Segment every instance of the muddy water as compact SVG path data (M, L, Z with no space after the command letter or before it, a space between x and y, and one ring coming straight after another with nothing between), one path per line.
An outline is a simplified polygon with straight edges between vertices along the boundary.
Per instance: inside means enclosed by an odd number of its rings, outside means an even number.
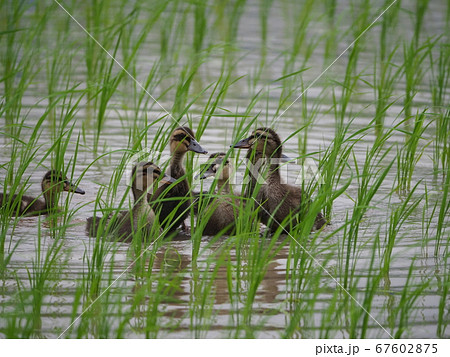
M213 269L209 257L226 244L227 237L212 243L206 236L201 244L201 254L196 262L192 262L192 244L189 240L167 243L155 253L154 275L174 280L177 287L171 299L159 302L158 337L224 337L249 336L244 323L240 323L240 332L236 328L239 310L243 309L243 300L230 301L226 267L220 265L212 285L213 304L209 312L210 316L201 322L207 325L197 333L193 328L190 305L198 282L195 273ZM389 274L382 278L372 305L371 314L389 331L389 317L400 299L411 263L415 261L410 287L428 285L417 298L409 314L408 328L402 337L435 337L439 310L441 282L449 270L443 254L433 256L437 215L431 221L428 240L424 235L422 212L426 203L422 201L405 224L395 245ZM87 192L85 196L73 196L70 206L78 208L72 221L75 225L68 229L60 256L62 269L60 277L51 294L45 297L42 309L42 336L55 338L70 324L77 287L86 271L87 257L92 256L93 242L84 232L84 222L92 213L100 184L107 184L122 155L118 151L99 160L87 170L79 186ZM258 288L253 307L252 326L253 336L264 338L281 337L294 311L287 301L291 290L286 281L289 249L286 245L267 265L267 270ZM392 192L396 177L395 164L372 201L372 206L361 225L359 236L360 245L355 269L360 279L355 299L363 299L371 254L371 244L365 246L363 242L371 242L378 231L383 240L392 205L400 203L402 199ZM11 278L5 281L1 301L4 311L11 311L19 280L26 291L28 285L27 272L36 256L38 224L47 229L38 218L25 218L17 226L5 245L10 249L18 243L9 266ZM356 179L345 193L334 202L332 223L318 237L317 262L333 275L338 271L340 245L344 239L342 231L326 239L329 234L345 223L346 215L351 213L358 190ZM238 63L233 74L237 77L254 73L261 60L258 7L259 1L249 1L242 17L235 56ZM299 294L307 302L312 299L308 321L301 319L296 337L323 337L323 321L337 285L335 281L323 272L319 285L322 290L316 295L307 288ZM128 144L128 127L134 113L121 108L131 99L123 94L113 97L104 130L100 139L100 151L124 150ZM282 6L275 4L271 9L266 63L272 63L260 78L269 81L282 76L283 60L279 56L288 46L290 40L285 33ZM433 148L430 144L414 170L413 185L420 182L413 196L418 199L427 189L429 200L425 216L429 217L436 200L440 199L439 191L442 178L433 179ZM129 308L138 284L128 271L118 279L111 294L108 320L111 330L108 336L114 337L122 316L117 307L125 311ZM316 152L329 146L335 133L330 97L321 104L319 114L308 133L308 152ZM224 151L237 139L232 136L235 119L213 117L200 142L209 152ZM245 79L239 81L228 93L222 106L234 113L242 112L260 87L253 89ZM373 101L372 90L365 86L351 105L354 114L361 110L352 127L355 131L368 125L374 114ZM129 267L134 257L126 244L115 246L106 262L105 271L112 271L114 279ZM424 35L442 34L445 24L444 1L431 2L424 23ZM273 125L283 139L298 128L301 105L299 100ZM85 142L79 150L75 176L81 174L97 156L92 151L94 132L87 130ZM348 59L345 54L307 94L311 104L323 88L325 78L341 80ZM273 86L267 99L257 103L251 114L263 112L262 118L272 119L278 107L279 88ZM221 58L212 56L202 67L196 85L204 85L216 80L220 74ZM370 47L370 41L376 39L379 28L369 31L359 59L358 70L373 67L374 49ZM42 114L42 108L33 106L45 84L43 78L39 77L42 82L36 82L26 97L31 109L27 122L33 124ZM158 58L158 30L150 34L147 53L152 53L151 58L140 57L138 79L145 78L147 64ZM304 83L311 83L323 70L323 53L320 45L307 66L312 68L304 73ZM145 337L146 318L144 313L131 318L122 335L128 337ZM360 166L364 162L367 148L373 146L374 136L368 135L355 146L354 153ZM414 111L430 103L429 87L424 85L416 96ZM324 325L331 330L330 337L349 337L344 318L333 326ZM388 337L386 333L374 320L370 320L366 337ZM42 167L32 172L30 194L38 194ZM386 126L392 126L402 108L400 101L389 109ZM293 138L285 143L285 152L294 158L298 151L297 140ZM204 103L201 99L191 110L195 127ZM84 104L77 115L76 131L81 129L87 110ZM44 149L49 147L50 130L45 130L39 140ZM323 23L315 22L310 25L311 35L323 33ZM404 136L399 131L387 143L392 146L403 143ZM0 154L1 164L9 162L9 145ZM156 106L147 114L151 120L157 118L162 112ZM237 263L236 252L231 249L228 260L234 267ZM235 192L239 192L243 171L239 168ZM158 124L149 130L148 141L153 141ZM433 122L425 133L429 139L435 134ZM168 110L171 106L170 97L166 97L160 103ZM125 177L116 195L120 198L125 191ZM344 50L351 40L338 44L337 54ZM350 169L345 171L344 178L350 177L355 164L349 161ZM71 158L75 147L72 142L65 157ZM289 170L288 180L295 180L297 171ZM81 78L85 69L75 65L74 69ZM396 92L400 96L405 84L397 83ZM81 30L74 26L74 37L82 38ZM387 160L395 158L395 148L387 155ZM167 270L167 265L171 260L175 268ZM346 12L346 5L340 5L339 12ZM382 2L375 2L374 9L380 7ZM407 17L400 18L410 26ZM9 322L2 318L2 327Z

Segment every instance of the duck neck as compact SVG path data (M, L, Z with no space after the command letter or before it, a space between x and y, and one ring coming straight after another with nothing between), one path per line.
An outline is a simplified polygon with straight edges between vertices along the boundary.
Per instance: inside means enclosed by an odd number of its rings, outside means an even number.
M139 199L144 193L144 192L138 189L133 186L132 189L133 196L135 204L136 202L137 204L140 200Z
M148 194L152 195L152 192L143 191L135 188L133 187L132 189L134 200L133 210L136 214L136 219L143 215L145 215L148 210L151 209L147 196Z
M147 197L151 197L154 193L154 192L151 188L149 189L141 190L134 187L132 187L132 191L135 205L149 204L148 199L146 200L143 196Z
M271 157L268 157L269 163L268 175L268 179L267 179L269 183L278 183L281 181L280 168L280 164L279 164L281 157L282 153L281 152L281 148L273 153Z
M262 174L262 170L263 162L261 161L261 157L256 157L254 154L253 157L250 151L247 155L247 159L249 163L248 170L247 175L248 173L249 180L246 188L245 195L246 197L250 197L252 196L256 186L257 182L257 178Z
M154 213L148 201L147 196L147 191L140 190L133 187L134 204L132 210L133 229L137 232L142 225L153 221L154 217ZM152 194L150 191L148 194Z
M172 153L170 164L171 171L169 175L175 178L179 178L185 175L185 171L183 167L183 161L185 154L185 152L178 152L176 151Z
M232 189L228 178L226 179L223 178L218 180L218 185L217 189L218 193L228 194L232 193Z

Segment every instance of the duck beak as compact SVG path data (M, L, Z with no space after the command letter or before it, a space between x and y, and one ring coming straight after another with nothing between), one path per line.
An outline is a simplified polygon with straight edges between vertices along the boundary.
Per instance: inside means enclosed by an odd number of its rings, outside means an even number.
M245 139L244 139L231 146L231 147L238 148L243 148L241 149L247 148L251 148L250 139L251 138L247 138Z
M285 163L294 162L297 160L295 159L294 159L284 154L282 154L281 157L281 162Z
M195 179L205 179L212 176L215 176L216 173L211 169L209 169L195 176Z
M74 193L77 193L83 195L85 194L85 191L77 187L76 186Z
M65 191L72 192L83 195L85 194L85 191L79 188L70 182L68 181L66 181L66 184L64 188Z
M207 154L208 152L209 151L204 150L201 146L196 140L192 139L191 138L190 143L187 149L190 151L191 151L202 154Z

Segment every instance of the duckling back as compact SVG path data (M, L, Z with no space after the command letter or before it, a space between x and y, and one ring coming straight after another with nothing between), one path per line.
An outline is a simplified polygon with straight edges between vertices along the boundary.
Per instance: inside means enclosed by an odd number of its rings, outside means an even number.
M8 204L8 200L12 203L10 213L11 217L22 216L35 216L47 213L47 208L44 200L35 198L30 196L24 195L20 198L19 202L17 202L19 195L15 194L11 196L7 194L3 196L3 193L0 193L0 202L2 207Z

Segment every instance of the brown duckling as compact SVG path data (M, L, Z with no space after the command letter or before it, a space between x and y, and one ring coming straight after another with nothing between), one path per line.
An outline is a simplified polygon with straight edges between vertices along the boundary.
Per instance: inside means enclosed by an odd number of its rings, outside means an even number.
M169 143L171 156L170 165L170 176L179 181L167 190L165 187L160 187L155 194L153 200L160 199L164 200L153 205L155 212L159 212L159 220L163 228L167 228L170 233L175 230L181 225L185 230L184 221L189 214L189 207L191 203L190 190L183 164L184 155L189 151L203 154L207 153L195 139L194 131L187 127L178 127L172 132Z
M250 153L246 153L253 163L260 159L263 155L268 161L266 182L260 188L256 195L255 199L262 207L260 214L261 220L265 225L269 225L272 231L276 230L280 223L290 214L299 212L303 200L310 200L303 195L302 188L282 183L280 174L279 165L283 157L281 140L274 130L269 128L259 128L253 132L251 136L238 142L234 147L237 148L248 148ZM314 229L319 229L327 223L322 214L319 212L315 220ZM247 197L253 197L256 180L252 177L250 185L253 184L246 193ZM262 169L265 165L258 165L258 173L261 173Z
M108 223L104 227L110 226L111 231L122 241L130 242L133 238L133 234L137 232L141 229L144 236L148 236L151 232L155 218L155 214L147 199L147 195L156 191L157 187L175 182L175 179L161 172L160 168L151 162L144 163L142 162L137 164L133 167L131 175L132 181L132 191L134 199L134 204L131 211L120 211L115 215L110 213L106 219ZM87 231L90 235L95 237L97 233L101 219L95 216L87 219ZM114 222L109 223L113 218ZM154 185L157 181L159 185Z
M235 199L232 198L234 194L229 180L231 172L230 162L226 157L226 153L215 153L210 156L210 163L202 174L199 175L200 179L204 179L212 176L217 179L217 185L216 190L218 195L224 195L224 197L216 198L208 205L205 212L209 212L210 208L214 210L212 214L210 215L207 223L203 231L203 235L215 235L228 227L228 229L224 231L224 234L232 234L235 228L234 225L236 217L235 215L236 207Z
M20 206L15 209L10 216L37 216L43 214L47 214L50 212L57 210L57 205L58 193L65 191L84 195L85 191L77 187L66 178L63 173L55 170L49 170L44 176L42 180L41 185L43 195L43 199L25 195L22 196L20 202ZM14 194L12 198L7 194L0 193L0 201L2 206L7 204L8 200L15 201L18 195Z

